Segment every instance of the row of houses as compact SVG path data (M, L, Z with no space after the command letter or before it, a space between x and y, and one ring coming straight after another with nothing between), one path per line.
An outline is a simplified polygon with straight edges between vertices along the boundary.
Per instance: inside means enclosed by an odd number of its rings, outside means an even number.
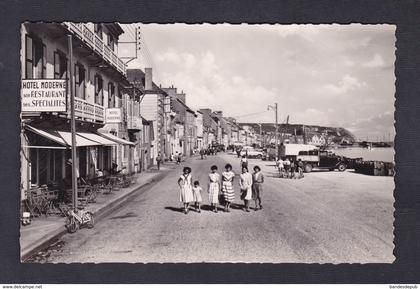
M226 147L241 141L251 143L250 132L240 127L234 118L224 116L222 111L213 111L208 108L194 110L187 105L187 95L173 86L167 88L159 86L153 82L153 72L151 68L139 69L128 69L124 61L118 56L119 40L124 31L118 23L65 23L23 23L21 27L21 60L22 84L21 99L22 103L21 122L21 190L23 200L27 191L36 186L47 185L71 186L71 115L70 94L73 93L76 130L76 166L79 179L87 179L117 171L128 173L140 173L156 163L156 157L160 154L163 159L168 159L171 155L179 153L188 156L201 149L217 144L222 144Z

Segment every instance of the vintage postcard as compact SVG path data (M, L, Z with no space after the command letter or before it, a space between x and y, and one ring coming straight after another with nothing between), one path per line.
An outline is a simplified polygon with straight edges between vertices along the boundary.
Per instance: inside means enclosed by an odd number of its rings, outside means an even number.
M21 262L54 263L105 263L109 262L152 263L390 263L394 262L394 159L395 25L276 25L97 23L71 23L24 22L21 26Z

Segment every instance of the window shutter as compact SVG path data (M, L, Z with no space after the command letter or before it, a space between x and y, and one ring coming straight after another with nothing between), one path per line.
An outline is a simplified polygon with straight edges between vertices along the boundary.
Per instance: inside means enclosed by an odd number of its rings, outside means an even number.
M27 35L26 36L26 42L25 53L26 57L25 66L25 78L33 78L33 45L32 38Z
M31 60L32 62L33 56L33 45L32 38L28 36L26 36L26 58L27 60Z

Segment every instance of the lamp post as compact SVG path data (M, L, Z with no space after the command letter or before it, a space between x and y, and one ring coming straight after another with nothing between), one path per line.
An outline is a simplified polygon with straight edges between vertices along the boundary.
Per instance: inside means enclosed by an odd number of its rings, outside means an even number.
M278 159L278 104L277 102L273 105L268 105L267 110L273 110L275 113L275 148L276 162Z

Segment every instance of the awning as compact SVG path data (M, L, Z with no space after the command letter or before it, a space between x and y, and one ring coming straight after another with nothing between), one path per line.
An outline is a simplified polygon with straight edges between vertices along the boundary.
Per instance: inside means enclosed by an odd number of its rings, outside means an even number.
M118 144L118 143L93 133L79 133L78 131L77 135L79 135L90 140L102 144L100 145L109 146L113 146Z
M101 145L100 143L92 141L77 134L76 135L76 145L77 147L90 146L97 146ZM72 133L68 132L57 131L57 132L63 139L66 143L66 145L71 146L72 141L71 134Z
M76 132L76 147L91 146L111 146L118 145L121 141L126 142L123 144L134 144L132 143L118 138L117 137L118 141L114 141L109 138L103 137L97 134L91 133ZM57 131L49 129L39 129L25 124L25 128L32 132L37 134L47 139L55 142L65 147L71 146L71 132Z
M106 133L101 133L101 135L107 138L120 144L127 145L133 145L134 147L135 143L122 139L113 135L114 134Z
M68 146L67 145L63 139L59 136L53 134L55 133L52 131L38 129L28 125L24 126L29 130L37 134L50 140L60 144L64 146Z

